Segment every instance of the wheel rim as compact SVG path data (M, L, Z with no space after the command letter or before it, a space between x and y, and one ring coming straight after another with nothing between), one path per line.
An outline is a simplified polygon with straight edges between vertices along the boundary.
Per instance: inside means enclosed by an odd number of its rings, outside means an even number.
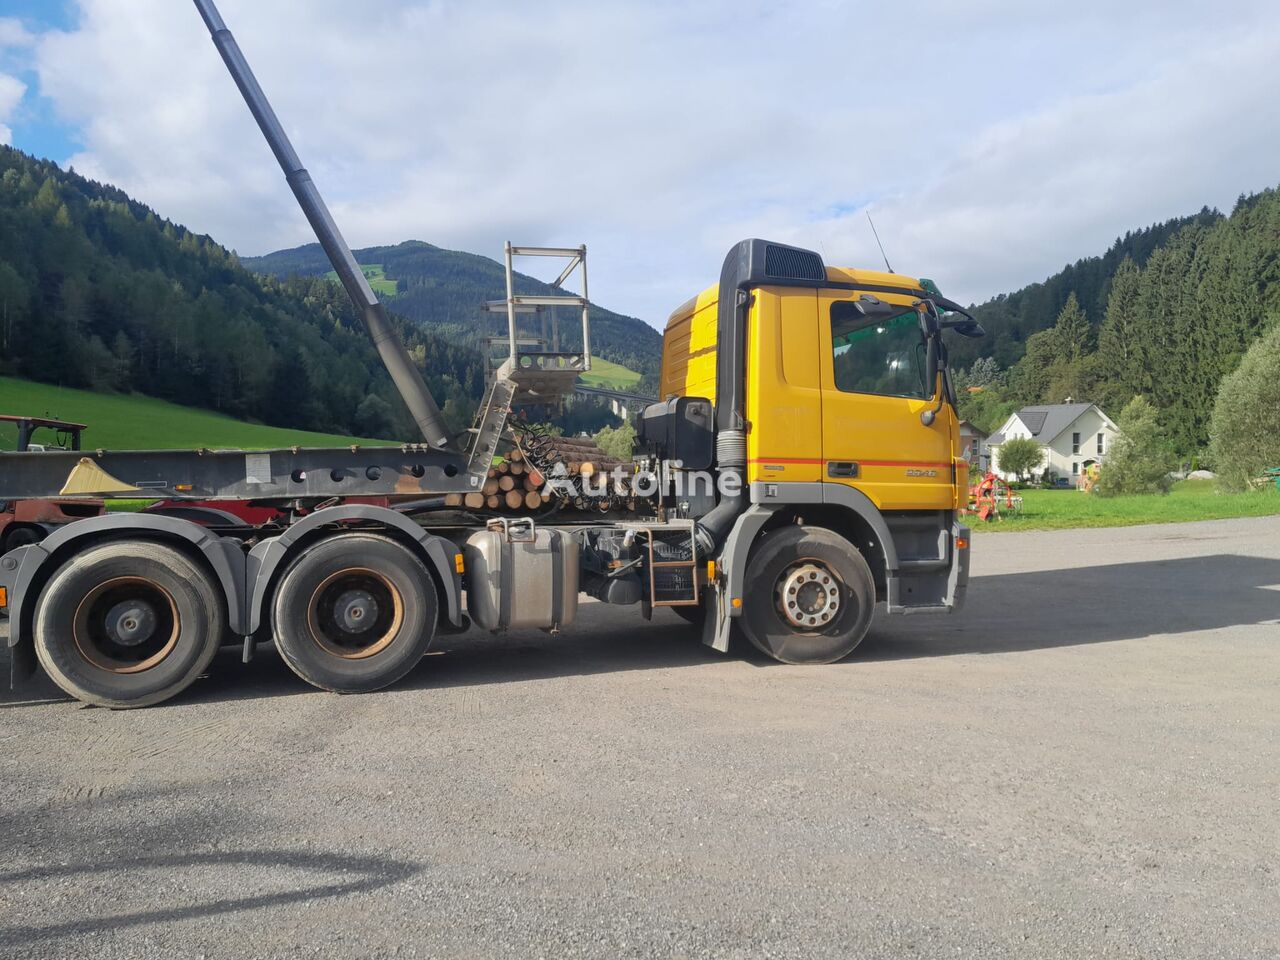
M384 574L365 568L348 568L333 573L322 581L313 592L308 608L308 628L313 641L325 652L343 659L360 659L372 656L384 649L396 638L404 619L404 601L400 592Z
M774 593L775 607L784 621L793 627L804 630L823 630L835 620L841 608L841 581L823 561L811 558L804 558L790 565L780 573L775 583Z
M79 652L91 664L112 673L131 674L148 670L163 661L177 645L181 622L176 603L169 592L154 581L138 577L120 577L104 581L87 594L78 605L72 624L73 638Z

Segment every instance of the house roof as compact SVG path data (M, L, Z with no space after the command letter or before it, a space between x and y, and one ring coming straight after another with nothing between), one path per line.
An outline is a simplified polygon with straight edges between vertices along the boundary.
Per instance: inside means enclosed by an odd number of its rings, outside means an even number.
M1095 405L1091 403L1071 403L1065 404L1030 406L1024 408L1017 413L1018 417L1035 438L1045 443L1051 442L1086 411Z
M1069 404L1037 405L1024 407L1010 418L1016 417L1031 433L1034 438L1043 444L1049 444L1060 435L1086 411L1097 406L1091 403L1070 403ZM988 443L993 447L998 446L1006 439L1005 432L1001 430L988 437ZM1104 420L1110 425L1110 419L1099 410Z
M961 420L957 426L962 431L966 429L975 435L984 438L988 437L988 433L968 420Z

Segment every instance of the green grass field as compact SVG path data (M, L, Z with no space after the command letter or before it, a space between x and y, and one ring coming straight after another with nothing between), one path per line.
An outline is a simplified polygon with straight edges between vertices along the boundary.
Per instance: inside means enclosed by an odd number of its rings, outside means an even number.
M386 278L383 264L361 264L362 271L376 294L381 297L393 297L397 294L398 290L396 281ZM335 271L330 271L326 274L326 278L338 282L338 277Z
M641 379L640 374L621 365L593 355L591 359L591 370L579 377L579 382L588 386L623 391L632 390Z
M1213 480L1188 480L1177 483L1168 495L1136 495L1105 498L1071 489L1061 490L1032 489L1014 492L1024 498L1020 513L1002 512L1003 520L983 523L973 516L968 520L975 530L997 532L1119 526L1280 515L1280 492L1273 487L1244 493L1221 493Z
M355 442L366 444L387 444L393 441L363 439L245 423L219 414L136 395L97 394L0 376L0 414L53 417L89 425L81 440L85 449L150 449L223 448L265 449L297 445L311 447L345 445ZM13 450L16 443L16 426L0 423L0 450ZM54 444L53 432L40 429L33 442Z

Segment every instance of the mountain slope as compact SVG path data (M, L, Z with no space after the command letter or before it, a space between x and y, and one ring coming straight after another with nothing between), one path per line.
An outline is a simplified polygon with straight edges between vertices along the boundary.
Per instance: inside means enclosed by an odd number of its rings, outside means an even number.
M0 374L105 392L134 392L265 423L337 434L416 437L416 431L343 291L318 277L297 277L284 281L254 275L221 245L162 218L122 192L7 147L0 147ZM417 326L398 321L436 396L455 427L468 426L472 402L482 389L483 365L479 354Z
M386 277L396 283L397 294L387 299L388 308L460 343L477 344L486 332L504 333L506 320L485 314L481 307L485 301L506 298L504 266L489 258L465 252L446 250L421 241L409 241L393 246L372 247L354 251L358 263L380 266ZM654 381L660 364L662 335L639 319L621 315L593 304L591 310L591 336L593 353L637 372ZM326 275L331 268L318 243L242 260L246 267L278 277ZM572 348L580 345L580 324L573 310L563 310L559 319L563 346ZM549 285L521 273L516 275L517 293L554 293Z
M1075 294L1088 319L1096 326L1101 323L1115 273L1125 259L1130 258L1141 268L1153 253L1184 228L1191 225L1211 226L1223 218L1221 213L1206 207L1194 215L1175 218L1125 233L1102 255L1083 258L1045 279L977 305L973 312L989 333L983 340L959 342L951 353L959 366L966 366L980 356L993 356L1001 367L1010 367L1024 355L1026 339L1037 332L1050 328L1071 294Z

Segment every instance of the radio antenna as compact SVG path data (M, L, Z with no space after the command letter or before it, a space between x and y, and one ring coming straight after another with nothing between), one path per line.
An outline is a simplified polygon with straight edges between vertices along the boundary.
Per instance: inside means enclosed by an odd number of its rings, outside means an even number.
M894 273L890 265L882 243L881 242L868 209L865 213L885 263L887 272Z

